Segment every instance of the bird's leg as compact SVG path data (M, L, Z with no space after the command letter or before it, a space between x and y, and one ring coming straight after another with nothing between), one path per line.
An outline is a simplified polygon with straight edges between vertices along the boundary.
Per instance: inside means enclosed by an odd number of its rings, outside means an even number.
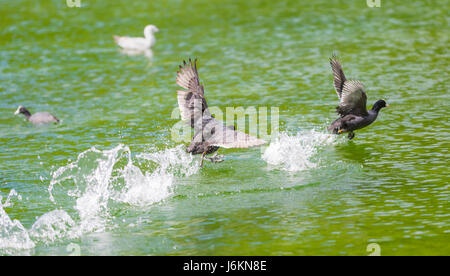
M215 162L216 163L225 161L221 158L223 158L223 155L217 155L217 151L215 154L214 152L214 155L208 158L211 162Z
M351 140L353 139L355 135L353 131L350 131L348 135L348 139Z
M204 156L206 155L206 151L202 153L201 159L201 163L200 167L203 167Z

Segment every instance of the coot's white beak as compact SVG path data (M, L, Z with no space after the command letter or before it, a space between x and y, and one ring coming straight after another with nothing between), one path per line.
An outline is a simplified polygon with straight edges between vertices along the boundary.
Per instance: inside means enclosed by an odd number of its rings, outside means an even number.
M17 110L15 111L14 115L16 115L20 114L20 108L23 106L19 106Z

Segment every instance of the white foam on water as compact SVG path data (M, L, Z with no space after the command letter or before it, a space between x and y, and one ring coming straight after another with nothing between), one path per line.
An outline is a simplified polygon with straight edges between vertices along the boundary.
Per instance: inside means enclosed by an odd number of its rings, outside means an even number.
M18 220L12 220L3 208L12 207L12 197L22 198L13 189L4 202L0 199L0 252L6 252L2 249L29 250L36 246L35 242L49 244L68 239L74 239L86 233L93 232L101 232L114 227L112 214L119 208L123 208L123 204L139 207L145 207L164 200L172 196L177 177L184 177L192 175L198 172L200 168L200 160L185 152L183 145L162 150L153 150L139 154L133 158L130 148L124 145L120 145L108 150L100 150L93 147L79 154L76 160L54 171L48 188L50 199L53 203L58 204L59 196L64 196L73 201L73 210L75 214L69 215L68 210L57 209L46 213L39 217L28 231ZM268 146L262 157L268 164L289 171L300 171L318 166L310 159L317 152L318 146L333 143L335 136L314 131L291 134L281 133L278 138ZM151 169L142 169L136 165L134 161L143 161L151 164ZM56 188L59 192L54 194Z
M317 167L318 163L312 161L312 157L316 154L319 148L324 145L335 143L335 135L320 132L313 130L301 131L294 135L289 134L284 132L279 134L279 135L275 140L271 142L262 155L262 159L266 161L271 167L271 168L285 170L285 171L294 172L306 170Z
M116 203L123 203L139 207L149 206L170 197L173 193L173 186L175 182L175 175L190 175L195 173L200 169L199 162L185 152L183 146L147 153L140 154L135 158L153 161L157 167L151 171L144 171L134 164L131 152L128 146L119 145L111 150L99 150L94 147L80 154L75 161L56 170L53 174L48 190L52 201L56 203L53 193L56 186L60 187L75 186L66 193L75 200L74 208L77 212L79 219L75 219L75 225L72 229L72 233L101 232L105 230L112 218L110 214ZM61 221L68 222L68 218Z
M134 164L130 148L124 145L120 145L108 150L99 150L93 147L79 154L76 160L53 171L48 189L50 200L57 205L60 196L64 196L73 202L73 210L76 214L69 215L68 210L63 210L68 203L65 197L63 209L58 209L48 212L37 218L29 231L17 220L12 220L3 208L12 207L12 197L21 198L13 189L4 203L0 195L0 253L13 254L34 248L39 243L50 244L67 239L75 239L86 233L93 232L102 232L114 226L112 213L125 204L138 207L145 207L169 198L173 193L173 187L177 177L189 176L198 172L200 168L200 161L184 151L183 145L159 151L157 150L140 154L136 157L138 160L152 163L152 169L145 171Z
M80 233L95 231L104 231L109 217L108 203L111 193L113 181L112 175L114 167L121 159L124 155L131 160L131 154L129 148L122 145L120 145L110 150L99 151L94 147L79 154L76 161L60 168L54 172L48 189L50 194L50 199L54 202L56 202L52 192L56 184L63 186L72 184L76 187L66 193L75 199L75 204L74 209L78 212Z
M35 243L31 239L27 231L20 221L16 219L12 220L8 215L4 209L5 208L12 207L12 197L17 197L20 201L20 197L15 190L11 190L6 200L2 204L2 198L0 195L0 253L10 253L9 249L10 250L23 250L30 249L35 247Z
M189 176L198 172L200 168L200 161L195 160L193 156L185 152L183 144L176 147L148 153L142 153L136 156L139 159L151 161L157 165L157 168L151 173L148 172L144 173L138 168L129 164L123 171L123 175L126 185L118 199L123 202L138 206L147 206L165 199L169 197L172 193L172 189L176 176Z
M134 166L128 166L123 170L123 175L125 183L125 187L116 195L115 199L124 203L127 203L131 205L143 207L144 206L148 206L165 199L171 196L172 192L171 188L174 182L174 177L166 172L158 170L152 173L144 173L138 168Z
M200 168L201 159L195 159L193 155L186 153L184 145L179 145L174 148L169 148L161 151L157 151L148 153L142 153L136 156L137 158L152 161L160 165L161 169L174 175L183 176L189 176L194 174L198 172Z
M49 244L64 238L74 238L78 236L74 231L73 232L75 223L69 215L68 213L62 210L55 210L46 213L37 219L29 232L30 236L33 240L42 242L46 244Z

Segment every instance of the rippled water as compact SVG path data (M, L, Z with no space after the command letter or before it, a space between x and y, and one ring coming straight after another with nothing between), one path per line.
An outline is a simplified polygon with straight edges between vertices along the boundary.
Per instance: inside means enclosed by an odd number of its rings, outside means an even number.
M74 246L83 255L121 254L146 255L368 255L367 244L378 243L382 255L450 255L449 116L449 37L446 1L381 1L381 8L368 8L365 1L215 1L82 1L82 8L68 8L64 0L42 1L0 1L0 254L48 255L73 253ZM197 57L209 105L223 110L227 107L279 107L280 133L266 147L241 150L221 149L225 162L200 166L200 159L184 152L184 144L171 140L171 129L179 120L171 118L176 102L175 72L179 63L187 57ZM333 110L337 103L328 59L335 50L340 55L346 76L362 80L367 88L369 107L378 99L385 99L392 107L383 110L374 125L357 132L353 141L325 133L326 126L337 117ZM159 29L152 57L122 55L113 43L112 34L140 36L146 24L155 24ZM13 114L18 105L28 106L31 111L50 111L62 120L62 125L34 127Z

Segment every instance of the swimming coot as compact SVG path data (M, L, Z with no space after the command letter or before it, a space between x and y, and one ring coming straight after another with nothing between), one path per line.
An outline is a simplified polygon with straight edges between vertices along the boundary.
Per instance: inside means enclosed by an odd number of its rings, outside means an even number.
M25 107L21 106L19 106L14 114L16 115L20 114L24 114L26 120L30 122L34 125L38 125L50 123L58 123L61 121L60 120L51 114L47 112L38 112L32 115Z

